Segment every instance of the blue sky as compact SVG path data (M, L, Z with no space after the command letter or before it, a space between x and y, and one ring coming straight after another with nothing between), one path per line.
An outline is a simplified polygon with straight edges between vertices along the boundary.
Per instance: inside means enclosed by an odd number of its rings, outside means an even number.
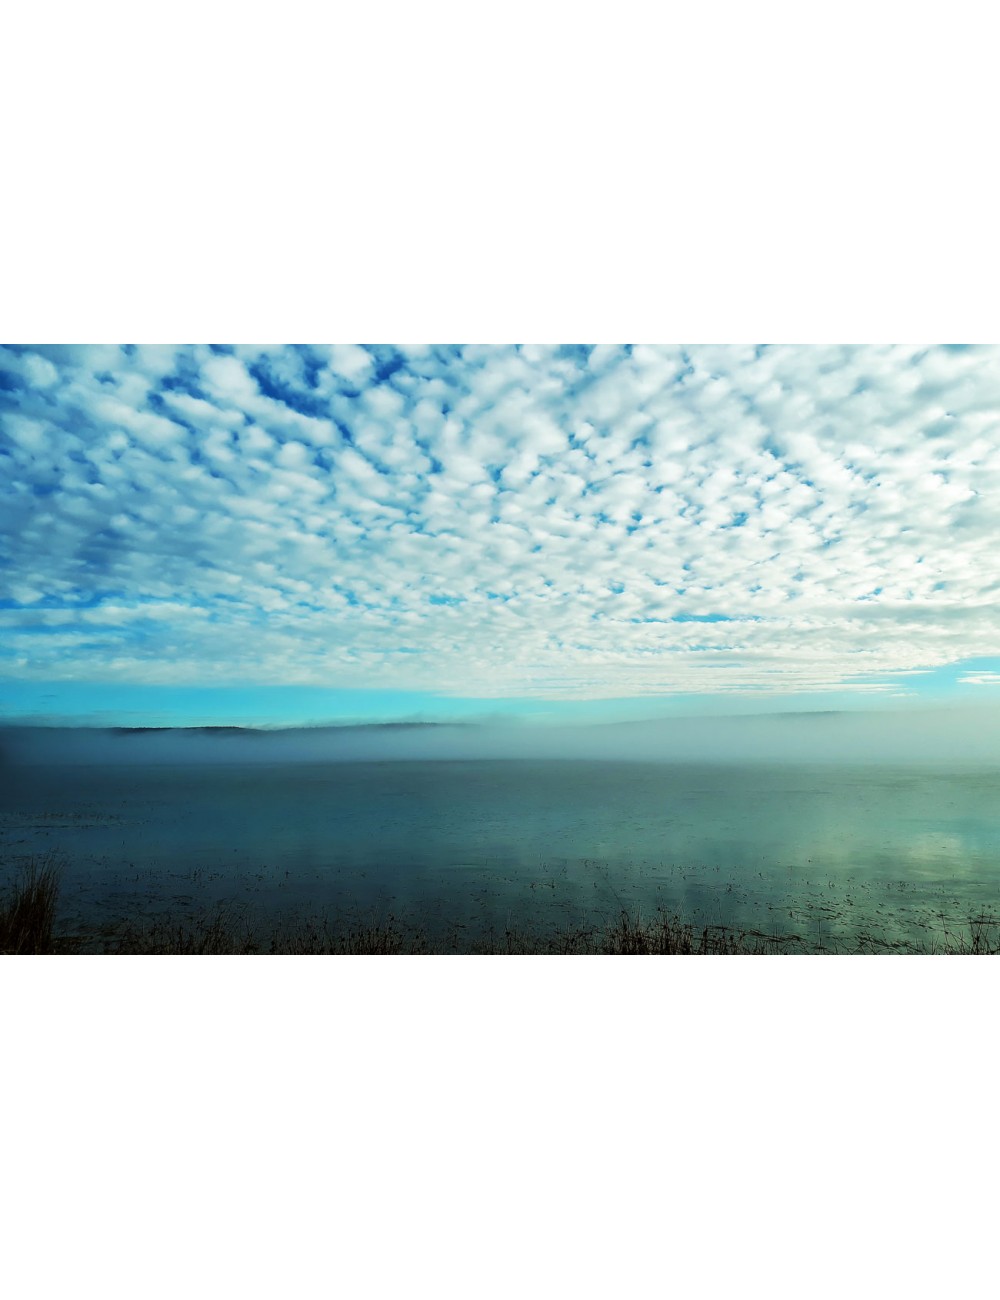
M987 347L86 346L0 348L0 718L128 723L280 723L520 716L550 720L812 707L907 707L909 702L1000 698L1000 545L1000 350Z

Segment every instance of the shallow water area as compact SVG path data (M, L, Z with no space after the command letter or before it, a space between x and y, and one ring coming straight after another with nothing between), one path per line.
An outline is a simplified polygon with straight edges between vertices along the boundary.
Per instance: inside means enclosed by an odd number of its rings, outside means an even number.
M974 917L1000 917L1000 771L983 768L943 771L865 766L696 765L581 761L484 761L20 766L5 768L0 796L0 884L27 860L52 851L62 864L60 930L83 935L130 920L184 919L224 904L268 927L307 917L330 922L401 916L458 951L507 928L546 931L605 926L621 915L677 914L697 925L725 925L785 937L809 951L932 950L967 932Z

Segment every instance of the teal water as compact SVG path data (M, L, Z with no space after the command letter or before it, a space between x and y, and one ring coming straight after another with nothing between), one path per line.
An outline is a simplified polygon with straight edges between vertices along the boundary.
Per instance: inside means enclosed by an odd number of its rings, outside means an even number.
M236 904L263 920L406 915L435 933L452 926L471 940L509 925L543 928L601 925L626 910L648 916L661 907L700 924L729 924L802 937L813 946L835 947L867 934L889 943L935 946L978 915L1000 913L1000 773L995 768L943 771L866 767L740 766L509 760L503 761L7 768L0 789L0 872L9 873L31 856L54 850L64 862L61 925L67 932L132 916L191 916L219 903Z

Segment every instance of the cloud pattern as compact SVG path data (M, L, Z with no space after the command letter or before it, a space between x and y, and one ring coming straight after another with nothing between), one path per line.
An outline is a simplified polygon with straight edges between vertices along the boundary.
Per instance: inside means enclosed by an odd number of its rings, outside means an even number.
M998 652L996 605L1000 586L1000 350L988 347L678 346L330 347L49 346L0 348L0 675L15 679L188 683L272 683L421 690L480 697L604 698L697 692L894 691L919 671Z

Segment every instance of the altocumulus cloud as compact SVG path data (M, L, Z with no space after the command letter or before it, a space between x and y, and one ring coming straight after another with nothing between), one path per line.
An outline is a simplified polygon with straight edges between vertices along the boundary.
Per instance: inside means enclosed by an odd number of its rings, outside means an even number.
M996 652L996 606L1000 577L1000 352L987 348L843 347L84 347L0 348L0 674L9 678L182 684L243 682L402 688L468 695L590 698L698 691L899 690L901 675Z

